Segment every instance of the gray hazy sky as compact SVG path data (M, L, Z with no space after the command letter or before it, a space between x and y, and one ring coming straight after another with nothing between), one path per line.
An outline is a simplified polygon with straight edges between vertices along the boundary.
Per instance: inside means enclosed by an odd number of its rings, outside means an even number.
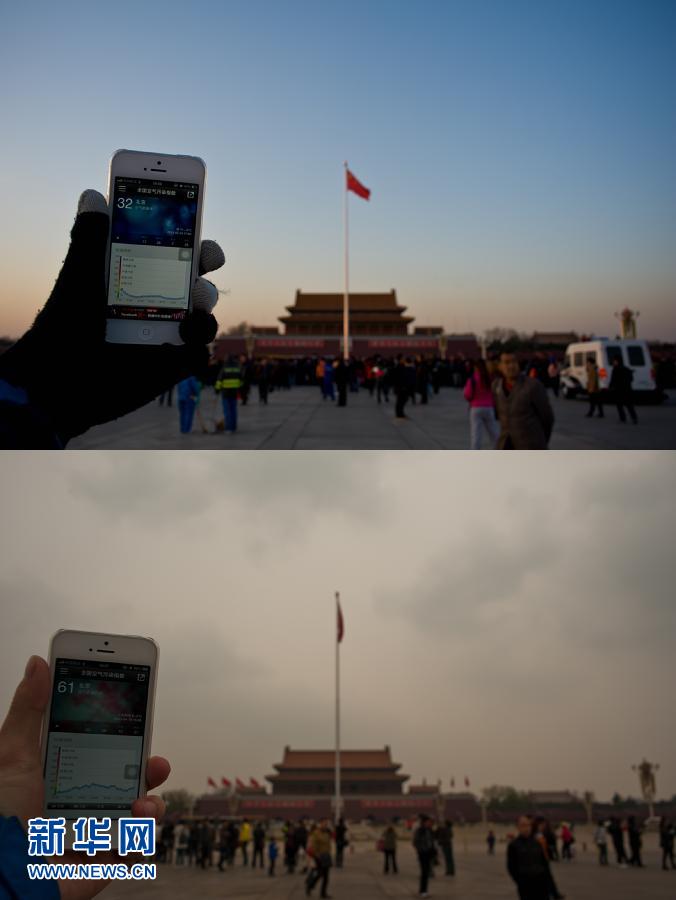
M676 719L673 714L676 607L673 602L676 457L671 453L470 454L414 453L101 453L3 454L0 472L3 511L0 565L3 618L0 634L0 705L4 708L31 652L46 654L50 636L59 626L151 635L160 643L161 657L153 750L167 755L174 765L170 786L202 791L207 775L261 779L281 757L284 746L329 748L333 740L334 590L341 590L347 629L342 649L344 747L392 746L394 757L415 780L470 776L473 789L497 782L524 788L594 789L600 797L639 791L631 765L645 756L660 763L658 795L676 794Z

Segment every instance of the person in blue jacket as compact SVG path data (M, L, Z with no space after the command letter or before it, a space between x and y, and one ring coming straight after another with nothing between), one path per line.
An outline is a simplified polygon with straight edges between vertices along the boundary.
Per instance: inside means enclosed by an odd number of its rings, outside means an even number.
M268 848L268 855L269 863L268 872L269 876L274 876L275 872L275 866L278 855L278 847L274 836L272 836L269 841Z
M178 401L181 433L186 434L191 433L195 411L199 400L201 389L201 383L199 379L194 376L189 376L178 383Z
M44 784L40 747L41 726L44 713L49 701L51 684L49 666L45 660L33 655L28 662L23 680L19 684L0 732L0 900L88 900L101 892L108 882L101 880L32 880L28 877L27 864L47 862L44 858L28 855L27 823L29 819L43 816ZM159 796L148 795L133 802L131 815L161 819L166 806ZM92 862L101 863L120 863L125 861L114 852L98 853L93 857L67 850L63 856L53 858L56 863ZM157 787L167 780L170 770L169 762L161 757L150 757L147 764L147 782L150 789Z
M334 387L334 368L332 360L327 360L324 370L323 381L323 399L327 399L335 400Z

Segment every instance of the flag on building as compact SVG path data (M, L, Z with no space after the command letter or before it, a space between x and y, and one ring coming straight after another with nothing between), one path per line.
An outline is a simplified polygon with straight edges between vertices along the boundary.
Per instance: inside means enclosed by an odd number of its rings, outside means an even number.
M464 780L466 788L467 787L470 787L470 781L468 777L466 775Z
M207 782L210 787L216 788L218 786L217 785L213 778L209 776L207 779Z
M240 778L236 778L236 785L237 787L242 789L245 788L245 784L243 782Z
M261 787L260 786L259 782L255 779L256 778L250 777L250 783L253 787L257 788Z
M349 169L346 169L346 189L353 192L367 201L369 200L371 191L367 188L353 175Z
M451 788L454 788L455 786L455 781L453 777L452 777L450 781Z
M340 601L337 596L337 642L341 644L344 634L344 623L342 611Z
M227 787L226 788L231 786L231 782L228 778L222 777L221 780L223 787Z

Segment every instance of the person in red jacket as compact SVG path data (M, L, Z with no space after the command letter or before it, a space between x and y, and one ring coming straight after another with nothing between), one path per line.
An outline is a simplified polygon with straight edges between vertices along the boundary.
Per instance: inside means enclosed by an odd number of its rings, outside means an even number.
M479 359L473 366L464 388L463 394L470 407L470 450L481 450L483 437L490 449L495 449L499 435L499 428L495 413L495 405L493 393L491 387L491 379L484 359Z
M561 829L562 851L561 858L568 861L572 861L572 846L575 841L575 839L569 827L564 822Z

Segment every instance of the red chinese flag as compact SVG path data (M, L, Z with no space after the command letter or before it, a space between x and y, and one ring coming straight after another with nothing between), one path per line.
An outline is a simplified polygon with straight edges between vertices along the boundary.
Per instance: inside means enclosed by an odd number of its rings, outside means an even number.
M370 197L370 190L366 188L347 168L346 173L346 188L364 199L368 201Z
M245 784L238 778L236 778L236 784L238 788L244 788L245 786Z
M451 778L450 784L453 789L455 787L455 783L454 778Z
M226 787L230 787L231 785L231 781L224 777L222 777L221 780L223 786Z
M465 778L465 786L468 787L470 786L470 781L468 777L466 775Z
M216 781L215 783L214 779L209 776L207 780L209 786L216 788L217 786Z
M257 788L261 787L260 786L258 782L255 778L251 777L250 778L250 782L253 787Z
M337 642L341 643L344 635L344 623L342 611L339 599L337 602Z

